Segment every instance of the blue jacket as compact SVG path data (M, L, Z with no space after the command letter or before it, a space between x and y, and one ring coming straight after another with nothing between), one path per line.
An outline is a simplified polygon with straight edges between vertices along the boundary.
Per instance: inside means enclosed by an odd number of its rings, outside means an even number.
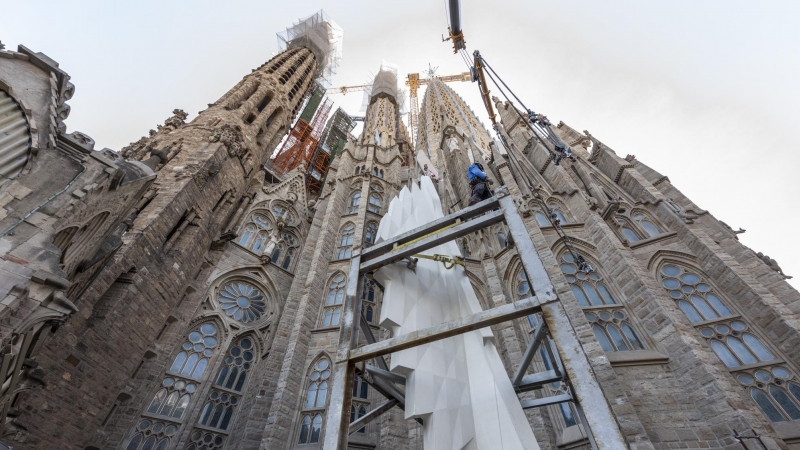
M469 166L467 173L470 184L476 177L484 182L487 178L487 175L482 171L478 168L476 164L473 164Z

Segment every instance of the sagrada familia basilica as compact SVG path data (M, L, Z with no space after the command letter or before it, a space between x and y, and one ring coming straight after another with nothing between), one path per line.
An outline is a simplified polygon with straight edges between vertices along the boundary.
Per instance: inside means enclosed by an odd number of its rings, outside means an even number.
M429 77L412 128L404 123L403 79L389 67L381 67L366 95L368 105L363 119L330 109L320 84L337 65L342 33L324 14L315 14L286 36L282 51L248 74L192 119L180 109L146 136L122 149L98 149L88 133L66 130L75 85L66 71L39 49L0 50L0 449L151 450L250 449L446 449L427 435L429 426L447 427L425 411L424 398L411 399L412 385L440 396L442 373L428 381L397 369L403 358L392 352L390 367L370 353L349 367L343 332L354 325L349 305L359 304L363 329L352 349L396 341L401 324L383 307L397 278L413 275L412 258L394 263L396 276L351 271L351 262L390 237L383 221L402 208L389 203L402 192L426 191L444 216L467 210L471 191L465 172L474 161L482 163L499 204L515 206L524 240L509 222L497 222L451 240L442 271L462 279L479 312L497 311L542 294L523 258L538 254L564 316L559 332L568 331L577 344L565 350L546 310L483 327L479 334L494 347L500 373L512 379L527 356L521 375L556 372L560 377L513 386L525 412L515 413L536 440L511 447L504 430L489 447L459 428L465 448L800 449L800 297L776 262L740 243L735 230L686 197L667 177L634 156L616 152L601 136L542 119L535 128L521 106L495 96L491 101L499 123L492 135L469 106L442 78ZM605 411L622 446L602 437L610 430L591 429L598 411ZM573 157L557 161L546 137L565 143ZM590 387L569 367L585 360ZM578 404L583 389L595 389L597 402ZM345 429L332 420L343 406ZM352 135L355 118L364 121L359 136ZM500 213L493 205L474 220ZM328 445L343 432L345 445Z

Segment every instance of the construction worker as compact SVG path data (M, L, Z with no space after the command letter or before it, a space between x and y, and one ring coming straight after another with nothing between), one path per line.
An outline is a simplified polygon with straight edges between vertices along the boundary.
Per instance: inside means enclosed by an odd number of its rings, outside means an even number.
M469 207L483 200L490 198L492 195L488 187L492 182L485 173L482 164L475 162L467 169L467 174L472 192L469 202Z

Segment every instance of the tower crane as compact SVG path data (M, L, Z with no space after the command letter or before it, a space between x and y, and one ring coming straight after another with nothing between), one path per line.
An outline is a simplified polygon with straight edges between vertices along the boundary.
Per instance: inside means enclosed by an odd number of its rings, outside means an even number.
M419 87L429 84L431 78L421 78L419 73L409 73L404 85L409 86L410 105L409 130L415 148L418 125L418 117L419 111L417 91ZM340 94L345 95L350 92L356 92L363 91L371 87L371 83L370 84L358 85L335 87L327 89L327 94ZM471 75L468 71L459 74L442 76L435 77L440 81L447 82L472 81ZM434 68L427 72L433 77Z

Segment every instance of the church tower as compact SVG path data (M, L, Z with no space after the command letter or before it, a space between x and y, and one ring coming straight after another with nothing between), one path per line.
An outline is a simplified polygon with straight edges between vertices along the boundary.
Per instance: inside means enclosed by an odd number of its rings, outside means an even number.
M156 180L133 209L126 226L120 233L122 244L107 264L99 264L77 274L67 293L82 313L57 331L55 336L44 343L37 359L46 372L61 378L48 384L59 392L55 399L50 391L34 391L18 405L37 423L53 423L52 427L34 427L26 436L29 445L40 448L61 448L81 441L92 448L179 448L210 441L213 448L234 448L242 435L232 435L233 429L244 429L257 392L245 397L247 389L257 389L256 368L267 353L299 253L299 248L308 231L304 180L288 179L282 185L263 189L263 165L290 126L313 82L330 74L330 49L299 32L287 35L286 49L258 68L187 124L185 112L179 110L155 132L124 149L118 157L141 162L156 172ZM341 35L341 30L321 13L306 20L304 30ZM55 419L67 409L87 412L83 420L62 422Z

